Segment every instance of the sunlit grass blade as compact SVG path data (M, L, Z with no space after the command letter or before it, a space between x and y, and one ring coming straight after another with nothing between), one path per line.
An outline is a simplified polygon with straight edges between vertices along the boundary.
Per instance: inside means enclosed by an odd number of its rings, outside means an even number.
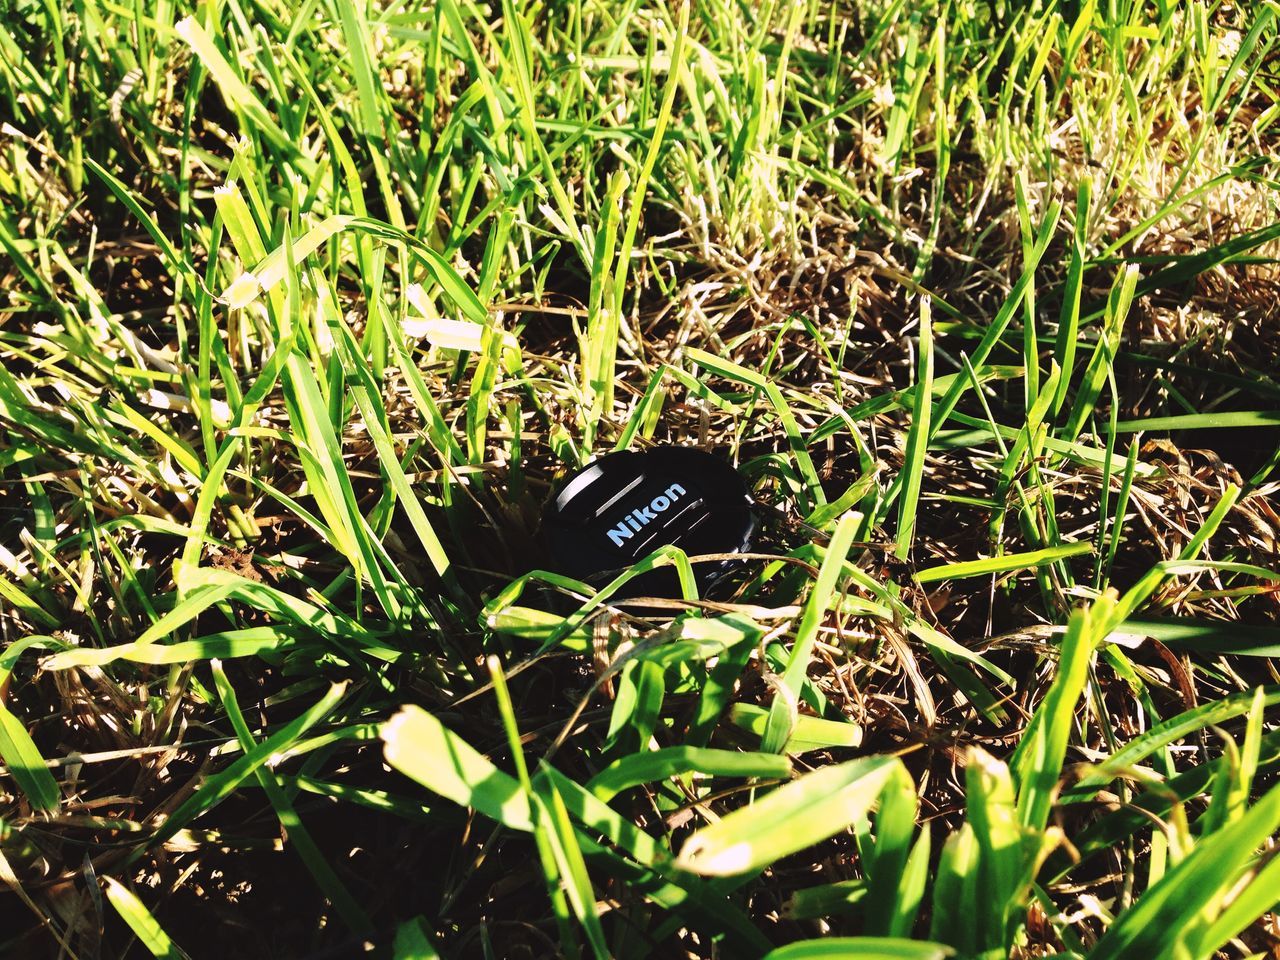
M757 871L783 858L851 827L857 818L869 812L899 761L888 757L869 757L819 769L773 791L761 799L692 834L681 849L676 865L702 875L731 876Z
M1158 956L1176 953L1209 958L1221 944L1221 937L1244 920L1275 905L1274 888L1249 892L1224 926L1215 928L1212 923L1221 915L1222 905L1239 881L1241 868L1254 856L1254 852L1280 825L1280 788L1274 788L1236 822L1201 840L1187 857L1112 924L1091 953L1091 960L1115 960L1135 956Z
M902 491L898 498L898 519L895 554L900 559L905 559L911 554L929 437L933 403L933 344L931 303L927 297L921 300L920 307L918 346L918 367L916 379L916 398L912 410L911 425L907 438L902 474L903 482Z
M159 960L187 960L188 954L176 945L139 898L124 884L112 877L107 877L104 881L107 900L132 931L144 948Z
M766 960L945 960L955 955L952 949L942 944L894 938L856 937L831 937L818 940L804 941L777 948L766 955Z
M1088 554L1093 551L1093 545L1087 542L1077 543L1066 543L1040 550L970 561L963 561L929 567L916 571L915 578L921 584L1014 571L1032 568L1053 563L1066 558Z
M381 732L386 760L392 767L436 793L463 806L471 807L510 828L528 832L534 829L533 815L528 796L514 777L501 771L429 713L415 706L405 706L386 723Z
M827 547L819 573L808 597L780 685L775 694L761 746L764 752L777 752L783 749L794 727L800 688L807 674L819 628L831 604L853 537L857 517L847 513L839 522Z
M1017 804L1022 823L1038 831L1045 827L1054 798L1055 787L1061 775L1074 715L1085 685L1092 656L1098 642L1097 625L1105 619L1114 600L1103 597L1093 609L1078 609L1072 612L1060 649L1057 677L1032 720L1014 755L1012 767L1019 780Z
M764 392L779 419L787 438L796 464L804 478L814 507L820 505L826 501L821 484L794 416L781 390L764 375L718 357L694 347L687 352L688 358L705 369L726 378L750 385Z
M0 703L0 755L5 761L8 775L14 779L33 808L42 811L54 811L59 805L62 797L60 787L49 770L35 743L21 721L4 704Z
M761 778L789 778L792 766L787 758L769 754L756 754L688 747L670 747L654 751L633 754L612 763L585 785L604 801L633 786L691 773L707 776Z

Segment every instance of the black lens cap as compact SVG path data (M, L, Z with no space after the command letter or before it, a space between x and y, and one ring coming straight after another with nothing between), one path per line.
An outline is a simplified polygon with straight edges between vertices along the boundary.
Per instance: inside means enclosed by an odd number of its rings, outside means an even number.
M552 561L557 571L598 587L663 545L674 545L690 556L748 551L756 525L747 484L730 463L712 454L687 447L661 446L642 451L621 451L602 456L566 480L548 506L542 523ZM618 596L679 597L678 579L672 567L664 567L631 580ZM731 560L694 564L694 571L701 595L714 594L717 586L738 564Z

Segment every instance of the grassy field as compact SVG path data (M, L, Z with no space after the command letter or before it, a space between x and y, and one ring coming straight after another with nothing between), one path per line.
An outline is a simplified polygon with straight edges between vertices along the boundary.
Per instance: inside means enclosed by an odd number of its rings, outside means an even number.
M1280 673L1280 270L1280 5L1189 0L836 0L825 2L282 0L0 0L0 956L20 958L756 958L1184 960L1280 956ZM701 446L737 463L769 520L732 598L629 607L594 589L544 571L538 516L558 480L594 455L660 443ZM642 566L699 562L667 547Z

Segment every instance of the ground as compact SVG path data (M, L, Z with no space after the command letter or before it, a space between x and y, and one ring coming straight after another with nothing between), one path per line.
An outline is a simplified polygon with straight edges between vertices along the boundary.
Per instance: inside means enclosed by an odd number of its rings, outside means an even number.
M1275 836L1280 827L1277 512L1280 435L1276 5L1061 2L526 3L229 0L206 4L0 1L0 952L17 957L863 957L1277 957ZM739 467L759 505L762 532L728 593L637 605L551 571L539 518L556 486L593 455L670 443L709 449ZM647 562L683 569L690 558L667 549Z

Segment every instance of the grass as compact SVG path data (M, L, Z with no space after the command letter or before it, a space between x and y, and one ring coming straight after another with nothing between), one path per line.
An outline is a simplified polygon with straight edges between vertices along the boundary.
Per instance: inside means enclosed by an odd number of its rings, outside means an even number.
M1276 260L1280 245L1276 5L1085 0L794 3L364 2L6 0L0 10L0 946L4 956L919 958L1247 958L1276 954L1280 674ZM666 547L600 590L545 570L537 518L557 480L595 455L658 443L697 444L735 461L760 501L765 531L730 599L698 598L692 558ZM611 600L626 578L675 565L683 599L637 606Z

